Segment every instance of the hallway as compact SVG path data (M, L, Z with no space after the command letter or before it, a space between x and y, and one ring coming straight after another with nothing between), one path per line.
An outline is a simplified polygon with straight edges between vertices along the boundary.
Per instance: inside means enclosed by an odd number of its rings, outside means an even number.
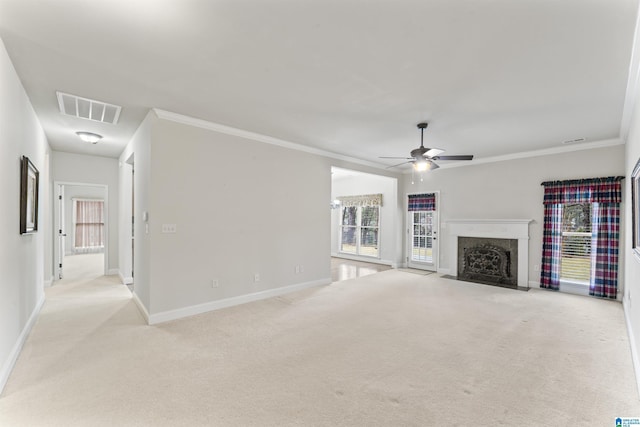
M63 279L58 281L54 282L54 287L68 282L79 280L96 278L104 275L104 253L91 253L89 254L84 254L68 255L64 257L63 262L64 269L63 272Z

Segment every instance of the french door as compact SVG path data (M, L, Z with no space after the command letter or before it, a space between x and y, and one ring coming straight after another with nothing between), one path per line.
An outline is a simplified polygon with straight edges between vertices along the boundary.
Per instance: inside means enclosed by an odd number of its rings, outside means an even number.
M437 271L438 249L437 231L438 229L438 217L436 211L410 211L408 214L408 228L409 244L407 261L408 267L433 271Z

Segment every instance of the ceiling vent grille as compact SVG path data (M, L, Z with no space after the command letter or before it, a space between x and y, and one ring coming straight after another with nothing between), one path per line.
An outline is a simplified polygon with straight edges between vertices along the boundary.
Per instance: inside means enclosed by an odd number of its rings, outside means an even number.
M117 123L121 111L121 107L116 105L106 103L61 92L56 92L60 110L63 114L89 120L113 124Z
M575 138L577 139L567 140L562 142L562 144L572 144L576 143L585 142L586 140L586 138Z

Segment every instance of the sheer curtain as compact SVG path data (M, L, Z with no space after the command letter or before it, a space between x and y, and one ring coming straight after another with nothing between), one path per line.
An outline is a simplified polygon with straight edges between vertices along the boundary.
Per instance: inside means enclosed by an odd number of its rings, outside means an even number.
M615 177L595 178L576 180L544 182L544 202L543 250L540 283L540 287L558 290L560 277L562 208L564 204L589 203L593 205L591 222L592 226L592 241L591 254L592 262L589 293L593 296L615 299L617 295L617 289L621 188L621 180L625 177Z
M104 202L101 200L85 200L75 199L75 226L74 253L81 253L100 252L104 250Z

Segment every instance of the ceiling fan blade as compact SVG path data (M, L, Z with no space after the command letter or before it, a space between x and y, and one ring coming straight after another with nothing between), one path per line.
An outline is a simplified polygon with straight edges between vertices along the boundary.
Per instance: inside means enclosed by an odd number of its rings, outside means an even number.
M446 155L444 156L436 156L431 159L435 160L472 160L474 156L472 155Z
M403 165L404 164L411 163L414 161L412 160L408 161L407 161L391 166L387 167L384 169L388 169Z
M414 159L411 157L379 157L377 158L384 159L400 159L409 160Z
M433 158L444 152L445 150L437 148L431 148L423 154L426 157Z

